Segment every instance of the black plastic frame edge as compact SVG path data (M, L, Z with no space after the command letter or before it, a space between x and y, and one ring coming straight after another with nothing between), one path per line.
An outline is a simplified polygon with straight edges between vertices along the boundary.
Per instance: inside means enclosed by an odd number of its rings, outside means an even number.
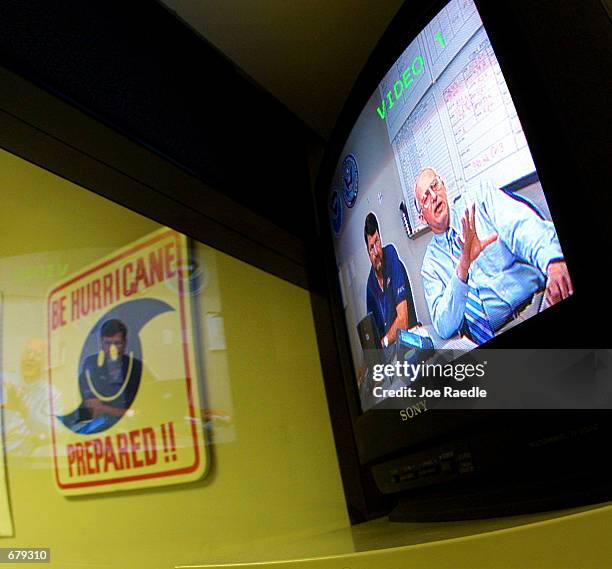
M184 233L188 236L303 288L308 288L304 243L298 238L222 194L163 158L83 113L5 68L0 68L0 147L40 167L131 210Z

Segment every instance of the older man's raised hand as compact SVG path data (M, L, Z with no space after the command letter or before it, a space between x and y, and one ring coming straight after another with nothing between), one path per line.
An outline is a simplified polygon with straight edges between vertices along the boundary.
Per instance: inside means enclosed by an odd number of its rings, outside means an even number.
M475 224L475 204L472 204L471 208L466 208L461 221L464 236L460 237L462 249L456 271L461 281L467 282L469 270L472 264L481 253L487 247L497 240L498 234L494 233L482 239L478 237Z

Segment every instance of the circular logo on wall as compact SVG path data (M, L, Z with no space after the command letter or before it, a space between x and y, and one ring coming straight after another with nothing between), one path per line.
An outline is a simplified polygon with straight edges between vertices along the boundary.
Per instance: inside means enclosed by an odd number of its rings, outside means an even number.
M342 167L342 184L344 201L349 208L353 207L357 197L358 191L358 182L359 178L357 162L355 157L351 154L348 154L344 159Z
M340 233L342 228L343 216L343 210L342 199L337 188L333 188L330 194L329 205L329 213L333 231L337 237Z
M205 266L198 264L193 258L176 267L182 272L187 275L189 284L189 290L182 292L194 295L198 294L207 286L209 276ZM178 282L174 280L166 280L166 286L174 292L179 292Z

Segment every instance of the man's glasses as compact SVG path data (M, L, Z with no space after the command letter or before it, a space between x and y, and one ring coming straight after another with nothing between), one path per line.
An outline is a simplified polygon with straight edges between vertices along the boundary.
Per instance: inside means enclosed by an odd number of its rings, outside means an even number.
M421 208L426 209L430 207L432 202L434 193L438 195L443 188L443 184L440 176L436 176L430 184L424 193L421 202ZM421 212L421 209L417 208L419 213Z

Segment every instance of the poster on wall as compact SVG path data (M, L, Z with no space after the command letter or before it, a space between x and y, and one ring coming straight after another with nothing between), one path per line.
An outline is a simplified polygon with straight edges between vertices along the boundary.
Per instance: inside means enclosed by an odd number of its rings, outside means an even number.
M67 495L96 493L189 482L201 478L208 468L205 433L202 427L202 383L196 352L199 348L193 317L196 284L190 277L190 253L186 236L169 229L163 229L138 240L74 274L67 276L49 292L47 299L48 364L55 480L60 492Z

